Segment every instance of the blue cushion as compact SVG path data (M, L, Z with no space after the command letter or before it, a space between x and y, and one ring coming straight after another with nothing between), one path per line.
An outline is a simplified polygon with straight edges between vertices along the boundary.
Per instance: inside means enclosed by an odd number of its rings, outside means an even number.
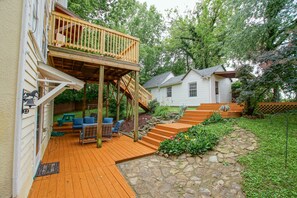
M125 120L122 120L118 121L112 129L112 132L118 132L121 126L124 121Z
M113 123L113 118L104 118L103 121L103 123Z
M73 121L73 125L82 125L83 123L83 118L74 118Z
M73 127L71 128L76 129L82 129L82 126L84 125L73 125Z
M85 117L84 119L84 123L88 124L92 124L95 123L95 118L93 117Z

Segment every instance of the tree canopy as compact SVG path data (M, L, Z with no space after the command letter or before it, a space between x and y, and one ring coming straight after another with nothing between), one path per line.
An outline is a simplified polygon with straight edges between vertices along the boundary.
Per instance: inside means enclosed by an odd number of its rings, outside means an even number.
M232 65L237 68L241 85L240 100L271 100L276 101L280 99L280 95L286 93L296 96L296 51L297 4L296 0L216 0L205 0L196 3L196 7L184 13L179 13L175 10L168 11L167 16L162 16L154 6L149 6L145 3L141 3L136 0L68 0L68 8L87 21L105 26L139 38L141 42L140 49L140 61L141 65L140 80L141 84L156 75L170 70L177 75L185 73L192 68L200 69L215 66L219 64Z

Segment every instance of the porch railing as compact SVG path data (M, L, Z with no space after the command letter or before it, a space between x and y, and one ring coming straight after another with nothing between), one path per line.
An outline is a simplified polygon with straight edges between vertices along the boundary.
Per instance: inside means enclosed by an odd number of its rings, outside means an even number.
M134 63L138 63L139 59L139 39L110 29L81 20L77 18L72 17L56 12L52 12L51 19L51 28L49 38L49 45L60 47L64 47L91 53L98 54L105 56L109 56L118 59Z

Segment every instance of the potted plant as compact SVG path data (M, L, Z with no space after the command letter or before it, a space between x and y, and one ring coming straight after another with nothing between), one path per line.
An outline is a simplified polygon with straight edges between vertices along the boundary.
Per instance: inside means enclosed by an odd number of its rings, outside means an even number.
M222 105L219 109L222 111L226 112L230 110L230 106L228 105Z

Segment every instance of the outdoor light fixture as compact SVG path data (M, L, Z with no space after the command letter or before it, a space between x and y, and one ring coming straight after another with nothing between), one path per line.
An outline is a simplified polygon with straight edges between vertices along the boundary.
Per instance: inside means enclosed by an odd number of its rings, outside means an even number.
M22 113L24 114L28 114L29 113L29 109L34 106L36 106L34 102L34 99L35 97L38 98L38 92L37 90L33 90L35 91L25 93L23 89L22 109ZM24 110L24 106L28 107L30 108L25 109Z

